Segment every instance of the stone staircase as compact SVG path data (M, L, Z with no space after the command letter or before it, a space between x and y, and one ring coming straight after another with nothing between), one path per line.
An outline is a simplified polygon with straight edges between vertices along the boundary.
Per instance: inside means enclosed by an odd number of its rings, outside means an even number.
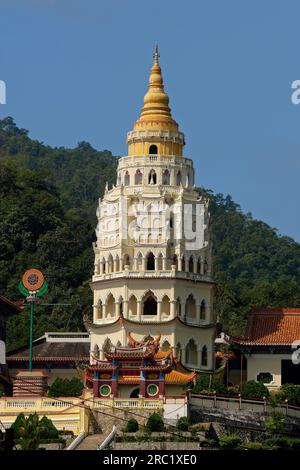
M98 447L101 443L106 438L108 434L91 434L93 435L88 435L79 445L75 450L97 450Z

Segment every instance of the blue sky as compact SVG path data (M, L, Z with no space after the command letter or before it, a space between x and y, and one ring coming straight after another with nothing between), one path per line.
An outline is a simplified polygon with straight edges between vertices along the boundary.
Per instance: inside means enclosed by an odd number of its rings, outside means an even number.
M29 129L30 136L53 146L76 146L79 140L86 140L99 149L108 149L118 156L126 154L126 134L138 117L146 87L155 43L159 44L163 74L173 114L186 138L185 154L194 160L197 173L197 182L217 192L230 193L245 211L277 228L281 234L291 236L300 242L299 202L300 148L300 105L296 106L291 103L291 83L300 78L300 5L299 1L223 0L216 1L138 0L0 0L0 79L7 83L7 105L0 105L0 117L12 115L19 126Z

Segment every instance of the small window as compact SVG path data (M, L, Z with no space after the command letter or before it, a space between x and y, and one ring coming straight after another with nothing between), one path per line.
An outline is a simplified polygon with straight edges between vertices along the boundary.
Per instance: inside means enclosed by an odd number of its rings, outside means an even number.
M130 184L130 176L128 171L126 171L124 181L124 185L127 186Z
M162 183L165 185L170 185L170 173L168 169L164 170L162 178Z
M142 184L142 180L143 176L141 170L139 169L137 169L135 175L135 185L138 185Z
M158 151L157 145L151 145L149 148L149 154L154 155L155 155L159 152Z
M151 184L156 184L157 180L156 174L155 170L152 169L149 173L148 178L148 183Z
M259 372L261 373L257 374L257 382L261 382L265 384L269 384L273 382L274 380L273 374L269 372Z

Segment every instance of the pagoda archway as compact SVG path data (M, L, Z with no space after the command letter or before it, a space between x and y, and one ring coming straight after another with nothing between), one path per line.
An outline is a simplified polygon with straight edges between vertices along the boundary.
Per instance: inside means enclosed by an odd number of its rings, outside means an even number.
M157 315L157 300L153 293L150 290L145 296L143 300L143 315Z

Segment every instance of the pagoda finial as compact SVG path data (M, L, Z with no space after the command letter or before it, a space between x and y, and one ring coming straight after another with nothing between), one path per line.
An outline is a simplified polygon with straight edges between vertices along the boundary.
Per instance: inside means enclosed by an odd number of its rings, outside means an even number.
M163 79L160 65L159 64L159 57L158 45L157 45L153 56L154 62L150 71L148 90L144 98L144 105L141 111L141 118L144 119L154 120L158 120L162 119L168 121L173 122L169 105L169 98L167 94L164 90Z
M154 62L155 64L159 65L159 60L158 60L160 56L159 53L158 49L158 45L156 45L154 55L153 54Z

